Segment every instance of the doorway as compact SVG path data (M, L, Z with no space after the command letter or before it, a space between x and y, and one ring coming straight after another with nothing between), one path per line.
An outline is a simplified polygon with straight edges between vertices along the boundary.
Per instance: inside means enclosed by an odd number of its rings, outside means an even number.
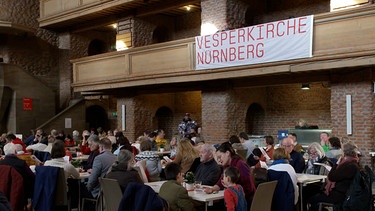
M92 105L94 106L91 106L86 109L86 124L87 128L95 128L102 127L105 132L108 128L108 119L107 114L104 108L103 107L96 105Z
M153 124L155 130L156 129L162 129L164 130L166 135L166 139L170 139L177 130L177 125L173 125L173 113L171 109L165 106L161 107L156 111L156 112Z
M247 111L245 122L246 128L248 134L257 135L259 135L263 133L264 128L265 112L261 105L257 103L254 103L250 105Z

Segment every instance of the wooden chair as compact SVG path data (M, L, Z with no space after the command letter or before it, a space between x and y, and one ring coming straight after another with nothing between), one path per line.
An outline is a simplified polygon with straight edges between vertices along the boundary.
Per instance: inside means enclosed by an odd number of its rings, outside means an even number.
M266 182L262 183L258 186L254 196L250 210L251 211L269 211L271 210L272 202L273 197L276 186L278 182L278 181L274 180L276 181Z
M113 179L103 178L99 178L100 186L102 190L102 194L104 201L105 210L108 211L117 211L123 194L121 190L120 186L117 180Z

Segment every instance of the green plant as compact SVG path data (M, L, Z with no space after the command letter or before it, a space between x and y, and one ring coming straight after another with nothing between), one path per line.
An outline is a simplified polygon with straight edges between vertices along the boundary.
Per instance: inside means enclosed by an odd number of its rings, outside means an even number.
M160 148L164 148L164 144L160 144Z
M189 172L186 173L184 177L186 183L191 184L195 182L195 178L194 173L189 171Z
M81 164L82 163L78 160L72 160L71 163L75 168L78 168Z

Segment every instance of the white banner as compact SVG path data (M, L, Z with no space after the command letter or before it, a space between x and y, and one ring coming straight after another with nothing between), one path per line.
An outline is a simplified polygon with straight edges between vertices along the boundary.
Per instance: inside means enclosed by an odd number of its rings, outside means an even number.
M255 64L280 61L304 58L312 57L313 16L302 17L278 21L242 28L220 32L210 35L195 37L196 53L196 70Z

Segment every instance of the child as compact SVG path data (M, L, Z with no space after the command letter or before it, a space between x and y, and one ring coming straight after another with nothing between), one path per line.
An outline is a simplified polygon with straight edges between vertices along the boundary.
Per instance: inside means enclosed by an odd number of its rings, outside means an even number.
M222 182L223 184L226 188L224 192L224 198L227 209L227 211L243 211L247 210L247 204L242 186L235 183L238 181L240 174L239 169L233 166L230 166L225 169L224 176Z

